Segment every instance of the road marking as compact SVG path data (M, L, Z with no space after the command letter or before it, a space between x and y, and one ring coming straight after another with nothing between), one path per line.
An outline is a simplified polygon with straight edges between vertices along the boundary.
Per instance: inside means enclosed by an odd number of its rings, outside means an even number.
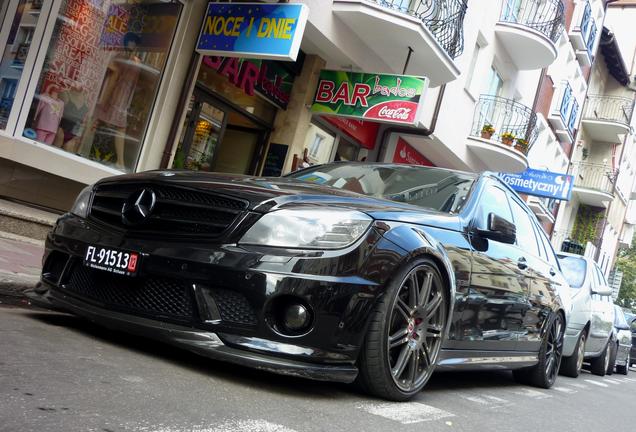
M577 388L582 389L586 389L589 387L583 384L577 383L567 383L570 385Z
M296 431L280 424L272 423L265 420L240 420L236 421L228 421L209 429L193 430L193 432L296 432Z
M371 414L379 416L405 424L410 424L438 420L456 416L448 412L431 406L416 402L404 402L402 403L390 403L366 404L358 406L359 409L362 409Z
M525 389L521 391L514 391L513 393L517 394L518 395L530 397L536 399L538 399L551 398L552 396L548 394L535 390L531 389Z
M558 387L554 387L554 390L564 393L569 394L577 393L577 390L565 387L560 387L560 386Z
M621 382L617 380L609 378L605 378L605 380L604 381L617 385L621 384Z
M502 407L513 403L504 399L489 395L475 396L460 395L462 398L475 403L493 408Z
M636 379L629 378L625 377L627 378L623 378L623 380L632 382L636 382Z
M608 385L603 383L591 380L584 380L587 382L594 385L602 387L609 387Z

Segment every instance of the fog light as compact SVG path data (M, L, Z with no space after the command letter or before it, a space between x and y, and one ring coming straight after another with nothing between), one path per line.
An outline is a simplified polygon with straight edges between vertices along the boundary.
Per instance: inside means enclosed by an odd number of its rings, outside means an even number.
M284 318L284 324L287 329L294 331L298 331L303 329L309 324L310 320L310 316L308 310L302 305L298 304L294 304L287 307L285 311Z

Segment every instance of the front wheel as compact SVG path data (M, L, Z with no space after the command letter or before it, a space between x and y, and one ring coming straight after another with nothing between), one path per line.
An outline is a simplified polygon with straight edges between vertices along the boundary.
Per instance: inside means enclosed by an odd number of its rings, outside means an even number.
M578 340L572 356L564 358L561 365L560 373L566 376L574 378L578 377L582 369L585 351L586 336L586 332L587 331L583 330Z
M611 353L610 342L608 342L601 355L601 356L595 358L590 361L590 369L593 374L599 376L605 376L607 372L609 366Z
M539 360L538 364L532 367L513 371L514 378L519 382L542 388L550 388L554 383L558 374L562 357L564 330L564 321L562 315L557 313L552 320L549 327L544 336L539 354Z
M441 347L448 318L448 292L437 266L434 262L426 258L419 258L410 262L399 270L388 286L386 292L374 309L365 342L360 354L358 384L369 393L392 401L406 401L421 391L433 373Z
M630 364L631 366L631 361L630 354L628 353L625 365L620 365L616 366L616 370L618 374L619 373L623 375L628 375Z

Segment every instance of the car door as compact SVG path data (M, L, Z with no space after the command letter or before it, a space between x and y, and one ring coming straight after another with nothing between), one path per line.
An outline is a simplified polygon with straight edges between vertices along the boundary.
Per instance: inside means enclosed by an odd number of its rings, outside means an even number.
M514 221L517 228L517 245L520 255L519 262L526 266L526 301L522 325L523 331L519 332L517 349L521 351L538 351L541 343L542 331L552 314L555 304L558 304L556 285L558 284L557 273L558 263L552 264L548 262L545 248L541 240L535 219L518 197L512 197L511 205Z
M477 208L473 219L470 238L473 249L473 260L468 293L465 299L465 308L462 313L460 339L462 349L499 350L515 350L519 332L523 331L523 309L527 307L527 280L526 271L523 265L519 266L520 252L516 245L485 238L478 234L478 230L487 230L489 214L493 213L512 222L512 217L507 192L493 181L488 181L482 189Z
M603 350L613 328L613 315L611 310L611 297L606 295L592 294L592 302L591 329L588 344L586 344L586 351L593 353L598 353ZM590 281L591 292L595 291L606 284L602 275L595 262L591 265L588 264Z

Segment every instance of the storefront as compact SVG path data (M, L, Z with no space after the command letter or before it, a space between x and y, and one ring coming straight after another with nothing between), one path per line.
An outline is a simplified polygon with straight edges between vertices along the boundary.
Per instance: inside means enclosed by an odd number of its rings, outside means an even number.
M195 57L193 67L198 68L195 84L191 96L183 95L189 99L184 121L180 126L181 133L177 142L171 167L174 168L244 174L259 174L263 164L263 157L277 113L287 108L296 75L301 71L304 56L300 55L296 62L279 62L266 60L203 56ZM242 77L253 76L251 81Z

